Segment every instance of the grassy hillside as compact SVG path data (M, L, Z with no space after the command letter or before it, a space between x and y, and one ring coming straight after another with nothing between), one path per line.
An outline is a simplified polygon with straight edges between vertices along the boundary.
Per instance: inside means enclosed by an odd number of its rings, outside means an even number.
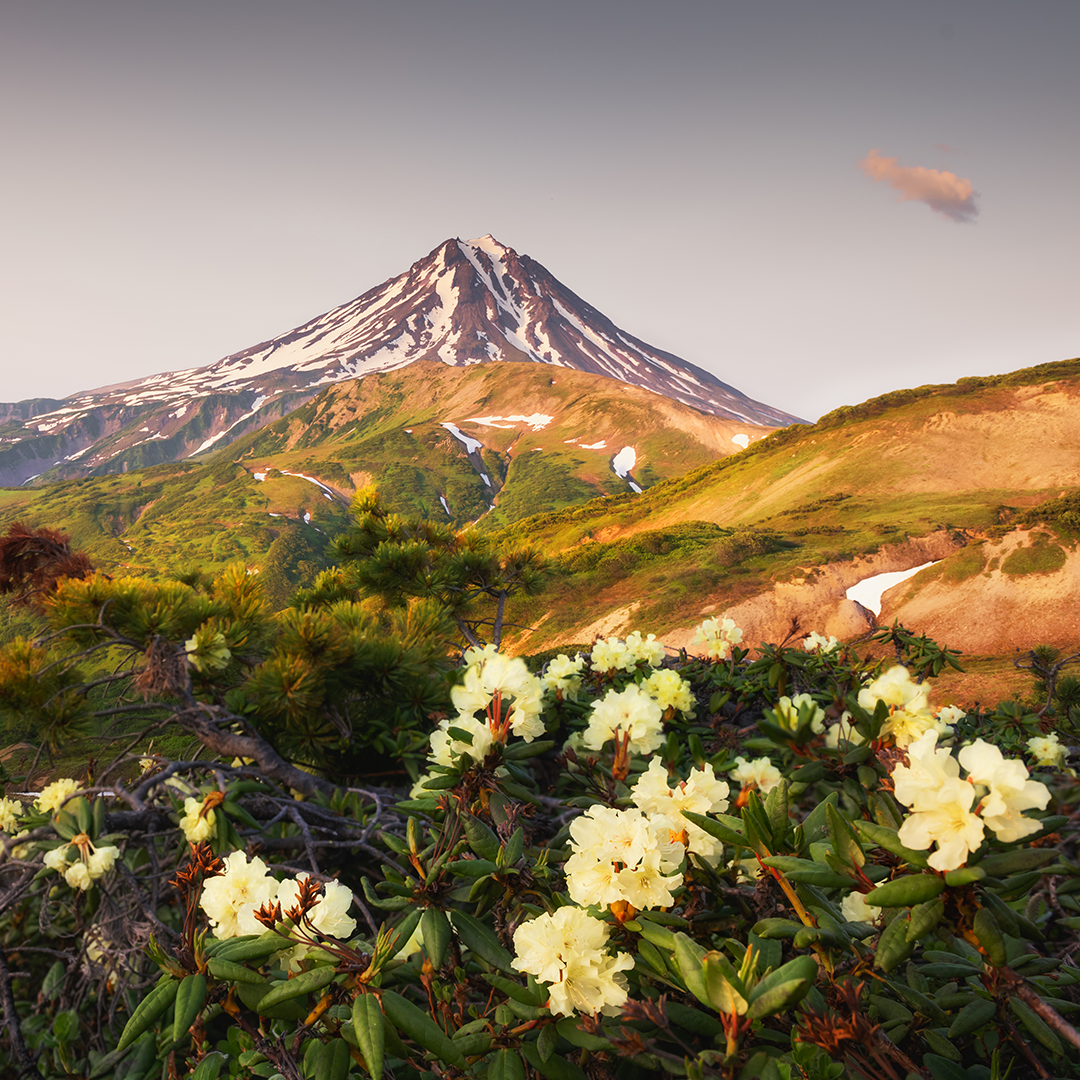
M554 641L628 605L636 605L634 621L658 632L692 624L705 612L724 608L788 582L810 582L827 565L847 562L915 537L941 532L974 541L1038 517L1041 504L1056 508L1043 514L1056 529L1068 532L1080 517L1072 493L1080 484L1080 361L1072 360L1000 376L899 392L827 415L817 425L786 428L738 453L632 497L622 496L528 519L502 531L505 538L531 538L562 554L563 576L535 643ZM1033 552L1012 556L1005 572L1048 568L1061 543L1032 536ZM938 564L937 575L968 574L967 563L982 559L975 545Z

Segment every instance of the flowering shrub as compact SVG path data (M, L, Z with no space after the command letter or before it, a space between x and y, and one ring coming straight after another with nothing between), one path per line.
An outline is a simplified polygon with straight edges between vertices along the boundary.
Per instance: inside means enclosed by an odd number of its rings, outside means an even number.
M1068 746L1013 702L987 714L934 704L929 675L956 656L895 627L885 634L908 662L885 667L815 634L796 647L764 645L752 657L729 618L702 625L703 656L669 655L651 634L598 642L588 656L558 656L539 672L488 647L469 648L429 735L420 777L396 787L309 784L303 799L245 755L179 762L158 758L132 783L57 781L30 807L9 796L0 806L4 859L0 864L0 990L32 971L41 994L7 995L7 1051L20 1070L46 1076L306 1077L649 1078L661 1075L732 1078L929 1077L937 1079L1080 1075L1080 1038L1068 1018L1079 1009L1080 874L1071 829L1079 788L1064 768ZM236 677L207 637L197 677Z

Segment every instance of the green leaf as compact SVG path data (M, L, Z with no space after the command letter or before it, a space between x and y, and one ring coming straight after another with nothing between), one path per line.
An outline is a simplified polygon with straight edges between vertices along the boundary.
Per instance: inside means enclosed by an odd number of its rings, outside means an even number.
M1058 854L1057 848L1026 848L988 855L976 864L989 876L1002 877L1033 870L1053 860Z
M497 1051L489 1060L487 1076L488 1080L525 1080L525 1068L519 1055L512 1051L504 1048Z
M678 970L688 990L703 1004L712 1005L706 986L703 965L706 950L686 935L680 932L675 935L675 946L674 959Z
M385 989L382 993L383 1011L397 1029L403 1032L443 1061L460 1068L465 1068L465 1060L459 1049L428 1014L396 992Z
M683 811L683 816L688 820L697 825L710 835L723 843L733 847L750 849L751 845L744 835L714 819L691 811Z
M1042 1018L1035 1013L1025 1002L1015 996L1009 996L1009 1005L1014 1014L1018 1017L1023 1025L1034 1038L1053 1054L1059 1056L1064 1053L1063 1047L1058 1037L1049 1027Z
M511 974L515 974L512 964L513 958L488 926L470 914L455 910L451 915L452 924L463 944L476 956L499 970Z
M824 800L818 803L803 823L801 853L808 851L810 844L824 840L828 836L827 817L827 808L836 804L839 798L838 792L832 790Z
M950 887L962 887L983 879L987 876L986 871L980 866L964 866L945 873L945 884Z
M421 926L425 950L431 963L436 970L443 967L451 935L451 928L445 912L435 906L428 906L422 913Z
M866 904L878 907L887 907L912 906L925 903L934 899L945 890L945 882L940 878L931 874L915 874L901 876L878 886L866 895Z
M53 1001L59 993L65 980L67 970L63 962L58 960L50 968L42 984L40 993L46 1000Z
M764 805L764 811L768 819L772 836L776 845L782 845L784 839L791 828L791 823L789 815L789 799L790 781L786 778L782 778L767 794Z
M542 1062L547 1062L552 1056L555 1051L558 1039L555 1025L549 1024L541 1028L536 1044L537 1052Z
M375 994L361 993L354 1000L352 1006L353 1029L359 1048L367 1067L370 1076L375 1080L381 1080L383 1072L384 1048L384 1023L382 1011Z
M759 1020L793 1008L808 992L812 983L805 979L792 979L772 986L764 993L756 994L751 1002L746 1014L750 1019Z
M839 813L834 806L828 805L826 809L826 820L835 855L852 868L861 868L865 863L865 853L851 824Z
M267 980L264 976L243 965L214 956L209 959L208 966L211 975L218 979L234 982L240 982L254 984L266 984Z
M258 1007L260 1011L272 1008L276 1005L320 991L330 984L336 976L335 968L331 965L323 965L301 973L280 983L276 983L259 1001Z
M117 1046L117 1050L124 1050L130 1045L171 1006L176 997L180 982L170 975L164 975L153 990L140 1002L125 1026Z
M973 924L974 933L992 963L996 966L1004 966L1007 962L1007 948L1001 929L993 914L987 908L983 907L976 912Z
M705 954L703 962L703 975L708 1001L718 1012L739 1016L746 1014L748 1005L745 995L745 987L729 961L720 952L712 951Z
M586 1074L568 1058L555 1053L546 1058L542 1058L539 1050L540 1038L535 1042L524 1042L520 1044L521 1053L532 1067L550 1080L587 1080ZM545 1038L543 1032L551 1031L550 1040L557 1041L557 1029L554 1024L542 1028L540 1039Z
M912 866L922 869L927 868L929 856L924 852L908 848L899 841L896 830L883 825L857 819L853 823L856 830L871 843L902 858Z
M874 966L886 972L891 971L913 953L916 944L907 941L907 933L910 923L906 914L901 912L896 915L883 931L876 946Z
M996 1002L982 998L978 998L969 1004L963 1007L953 1020L948 1032L948 1037L953 1040L958 1040L977 1031L991 1022L996 1013L997 1007Z
M217 1080L222 1068L226 1063L226 1056L219 1051L214 1050L207 1053L192 1072L190 1080Z

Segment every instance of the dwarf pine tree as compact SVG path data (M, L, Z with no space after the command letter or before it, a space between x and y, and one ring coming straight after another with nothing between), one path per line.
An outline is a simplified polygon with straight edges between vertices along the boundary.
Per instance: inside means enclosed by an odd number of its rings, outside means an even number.
M332 781L374 771L383 763L395 763L425 742L430 715L448 706L447 673L455 625L437 600L429 598L383 612L346 598L315 607L294 608L275 616L265 599L257 576L235 566L208 584L189 574L184 582L91 575L54 581L38 601L48 621L49 632L32 640L21 636L0 649L0 717L9 731L24 731L29 722L44 744L54 749L124 713L151 712L160 728L176 725L199 740L211 754L251 758L266 777L308 794L332 788Z
M320 575L312 589L299 592L295 601L300 606L321 605L344 599L376 598L392 610L402 610L418 600L434 601L452 620L467 645L500 644L506 625L507 604L514 596L535 596L542 588L549 574L545 559L532 547L501 547L475 529L457 532L445 525L385 512L373 487L357 492L351 507L353 520L348 530L333 542L339 566Z

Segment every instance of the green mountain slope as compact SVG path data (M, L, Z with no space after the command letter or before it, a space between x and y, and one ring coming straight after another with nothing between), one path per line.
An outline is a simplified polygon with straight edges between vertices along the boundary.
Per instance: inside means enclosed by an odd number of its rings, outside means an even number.
M0 526L15 520L63 529L106 566L138 574L195 567L212 572L238 559L269 574L276 596L285 595L318 567L326 538L343 529L348 501L358 488L375 482L389 508L463 526L477 520L484 528L508 525L528 515L649 486L739 449L738 441L759 439L771 429L734 424L638 388L578 371L504 362L455 368L436 362L418 362L401 369L331 386L294 413L219 450L180 463L33 488L0 490ZM634 460L627 477L617 476L612 459L631 446Z

